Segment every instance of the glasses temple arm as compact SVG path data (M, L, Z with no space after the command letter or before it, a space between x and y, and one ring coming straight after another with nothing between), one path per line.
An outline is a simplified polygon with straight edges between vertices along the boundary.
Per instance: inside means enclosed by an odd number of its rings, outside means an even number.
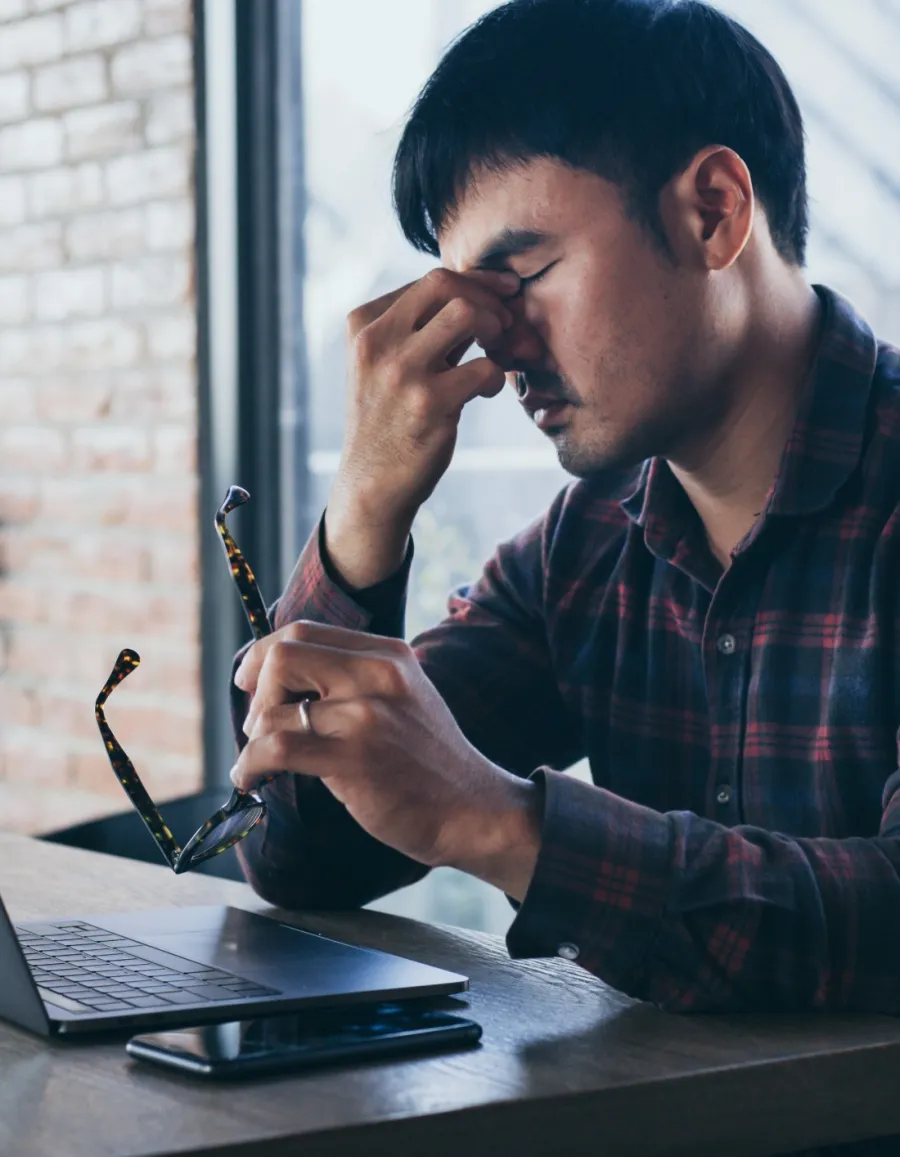
M143 785L131 761L115 737L105 718L102 704L98 702L94 712L110 763L116 776L170 867L175 868L181 849Z

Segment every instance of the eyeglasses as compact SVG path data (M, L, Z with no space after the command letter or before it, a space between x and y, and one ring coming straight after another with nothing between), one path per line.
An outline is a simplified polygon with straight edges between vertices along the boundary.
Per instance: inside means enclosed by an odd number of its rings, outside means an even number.
M181 849L142 783L132 763L105 720L104 706L111 693L140 663L140 657L134 650L126 648L121 651L107 682L96 699L95 712L97 722L112 768L166 861L178 875L225 851L244 838L265 817L266 805L256 792L245 793L235 789L227 802L205 821ZM272 632L272 627L254 575L228 530L225 519L229 512L250 500L249 492L233 485L215 516L216 529L222 541L232 575L240 594L245 613L255 638L259 640Z

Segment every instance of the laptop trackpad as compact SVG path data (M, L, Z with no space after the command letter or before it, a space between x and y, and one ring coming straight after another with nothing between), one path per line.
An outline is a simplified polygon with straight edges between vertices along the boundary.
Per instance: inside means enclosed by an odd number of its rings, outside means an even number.
M187 908L139 912L102 918L102 925L169 953L298 995L396 988L446 981L451 974L377 951L365 950L285 925L269 918L231 908Z

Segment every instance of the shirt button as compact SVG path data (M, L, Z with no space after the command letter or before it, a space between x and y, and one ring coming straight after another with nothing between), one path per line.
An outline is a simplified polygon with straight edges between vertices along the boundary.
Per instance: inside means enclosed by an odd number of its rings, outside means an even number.
M564 942L559 945L557 951L557 955L569 961L574 961L578 958L580 951L577 945L569 942Z
M719 637L716 644L718 651L724 655L730 655L734 653L736 649L736 640L732 634L726 633Z
M729 803L732 797L732 791L730 786L726 784L719 787L716 796L717 804L724 805Z

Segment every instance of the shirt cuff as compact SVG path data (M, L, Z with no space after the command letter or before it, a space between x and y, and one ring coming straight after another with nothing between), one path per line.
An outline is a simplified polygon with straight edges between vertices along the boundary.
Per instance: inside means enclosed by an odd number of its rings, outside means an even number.
M397 572L382 582L363 590L352 591L341 582L328 558L325 540L324 514L303 550L275 610L274 625L276 629L301 619L319 621L346 628L402 638L406 589L413 556L413 546L411 541L403 563Z
M356 630L365 630L369 625L372 616L332 579L323 557L324 537L324 514L316 530L310 535L276 608L273 626L277 629L301 619L319 621Z
M577 962L618 990L635 990L660 930L671 886L674 851L674 830L667 816L562 773L541 767L530 777L543 786L544 804L541 848L532 881L506 937L511 958L560 956Z

